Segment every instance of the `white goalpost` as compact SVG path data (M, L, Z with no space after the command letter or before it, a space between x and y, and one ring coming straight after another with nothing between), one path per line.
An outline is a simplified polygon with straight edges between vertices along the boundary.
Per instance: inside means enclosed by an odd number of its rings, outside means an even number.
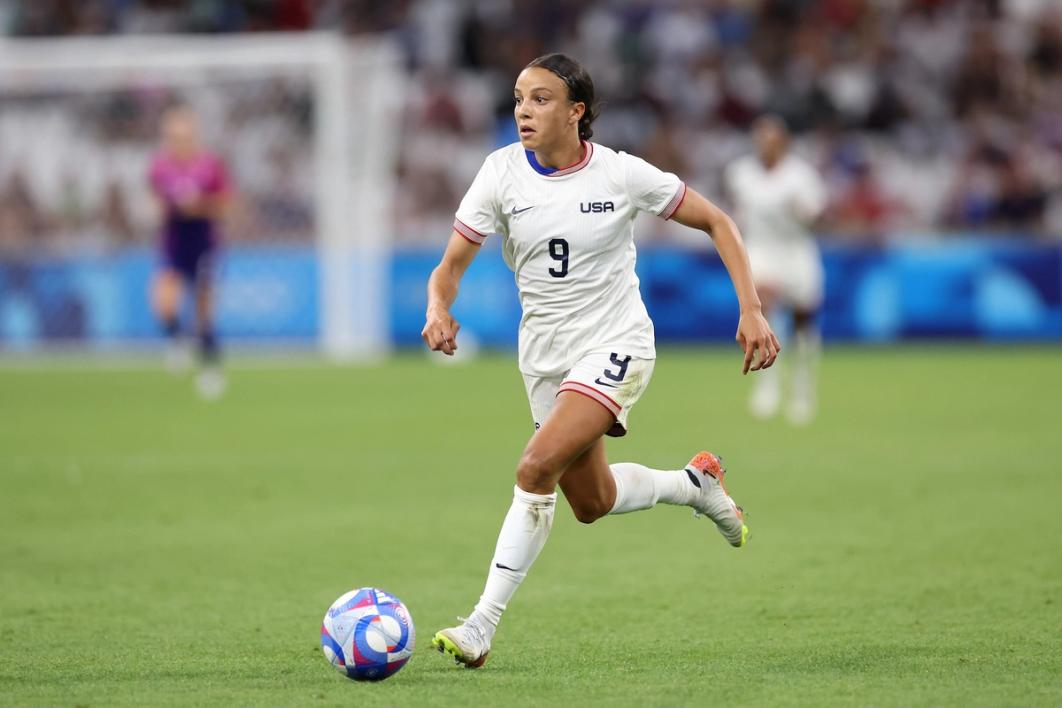
M116 232L129 232L125 242L144 246L150 241L154 218L144 178L145 166L156 143L149 125L164 101L178 97L200 113L208 146L226 155L243 201L243 224L234 240L239 244L303 244L316 258L316 337L322 351L337 359L373 357L388 351L388 277L400 104L404 76L398 52L386 40L347 41L331 33L224 36L131 36L45 40L0 40L0 184L25 194L35 212L0 236L0 257L32 257L42 251L76 254L113 246ZM71 189L77 194L76 215L68 215Z

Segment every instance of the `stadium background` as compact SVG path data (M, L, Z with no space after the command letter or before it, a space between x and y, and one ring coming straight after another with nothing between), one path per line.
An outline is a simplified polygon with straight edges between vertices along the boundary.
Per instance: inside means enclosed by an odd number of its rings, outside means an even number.
M1062 178L1062 56L1058 5L1045 0L669 2L281 2L49 2L3 3L0 22L10 38L128 37L177 32L220 48L252 33L339 31L350 46L382 41L394 50L395 76L379 93L365 91L359 75L345 115L354 147L379 139L358 123L367 103L386 104L398 129L371 182L386 203L371 223L353 221L366 209L357 182L339 196L350 208L339 239L361 237L379 244L375 291L359 295L352 311L376 310L380 336L346 349L353 354L419 344L424 280L449 232L451 213L486 152L514 140L510 106L511 79L528 58L555 48L585 59L605 106L594 137L672 170L725 206L719 177L726 162L749 150L747 127L754 116L768 110L784 115L797 133L796 149L821 168L830 186L830 206L820 225L828 278L823 324L827 339L893 341L912 338L1055 339L1062 337ZM168 83L158 77L118 77L96 92L36 84L10 65L0 108L0 339L7 352L80 343L122 349L158 340L144 294L154 260L155 216L144 179L160 110L177 99L188 101L202 114L208 141L232 164L239 203L228 223L220 306L222 336L251 344L312 346L324 337L326 293L314 145L319 140L312 77L265 70L247 79ZM709 243L680 227L643 218L639 230L642 288L662 341L725 340L733 330L733 295ZM512 346L519 309L508 271L490 247L476 265L458 311L468 333L486 345ZM142 42L127 51L131 69L150 45ZM93 55L100 44L74 45L73 54ZM357 257L342 277L361 282Z

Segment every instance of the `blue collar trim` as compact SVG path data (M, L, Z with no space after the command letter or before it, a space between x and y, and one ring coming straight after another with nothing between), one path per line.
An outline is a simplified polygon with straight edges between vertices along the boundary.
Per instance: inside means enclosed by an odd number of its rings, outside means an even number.
M558 171L558 168L553 168L542 166L537 160L534 151L525 149L525 154L530 165L537 173L544 175L550 175Z

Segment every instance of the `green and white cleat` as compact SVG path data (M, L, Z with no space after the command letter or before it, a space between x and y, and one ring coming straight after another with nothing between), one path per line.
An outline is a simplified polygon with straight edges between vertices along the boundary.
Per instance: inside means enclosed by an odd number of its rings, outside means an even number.
M717 529L733 547L742 547L747 543L750 532L744 521L744 512L727 493L724 482L725 471L720 458L710 452L702 451L695 456L685 468L692 482L699 487L699 498L694 502L695 516L705 515L716 524Z
M440 653L450 654L456 662L470 668L479 668L483 666L490 652L490 643L486 631L475 622L462 619L462 623L456 627L448 628L438 631L434 636L431 643Z

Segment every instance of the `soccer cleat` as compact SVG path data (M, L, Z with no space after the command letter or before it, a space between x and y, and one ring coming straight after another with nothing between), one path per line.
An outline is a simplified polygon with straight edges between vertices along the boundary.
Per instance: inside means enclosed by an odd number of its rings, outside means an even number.
M212 365L208 365L201 370L196 379L196 387L201 397L207 400L214 400L220 397L226 391L227 383L224 374L217 366Z
M449 653L457 663L462 664L469 668L479 668L485 663L490 651L490 643L483 628L473 621L463 620L460 625L438 631L434 636L431 643L440 653Z
M815 414L814 404L810 398L798 398L794 397L790 402L787 412L787 418L790 423L795 426L804 426L808 425L814 420Z
M754 387L753 392L749 400L749 409L753 416L761 420L768 420L778 414L782 403L781 396L781 390L778 379L778 373L773 371L757 372L761 375Z
M699 498L694 502L695 516L707 515L716 525L717 529L732 546L740 547L746 544L750 532L744 521L744 512L727 493L724 482L725 471L720 458L710 452L702 451L693 458L685 468L692 482L699 487Z
M166 346L165 357L165 364L167 371L175 375L181 374L189 370L193 363L193 358L192 351L187 342L181 341L172 341Z

